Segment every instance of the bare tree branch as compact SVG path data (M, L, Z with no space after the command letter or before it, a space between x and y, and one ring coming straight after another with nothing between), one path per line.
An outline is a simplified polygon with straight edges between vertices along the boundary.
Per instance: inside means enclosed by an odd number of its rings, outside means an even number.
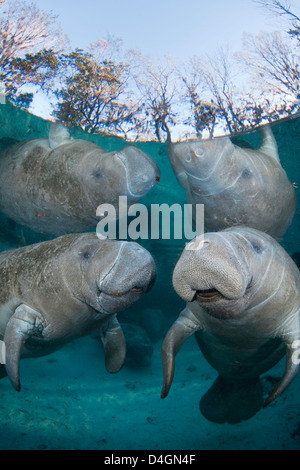
M176 79L176 67L169 58L163 59L155 65L148 59L144 57L137 50L135 53L135 67L133 70L133 75L137 90L140 96L140 100L143 104L144 120L143 128L146 133L154 129L154 135L158 141L171 140L171 132L170 127L176 125L176 114L174 110L174 102L176 99L177 88Z
M256 81L263 83L270 88L275 89L283 95L292 96L296 99L298 94L299 74L299 58L293 46L282 39L281 33L275 32L271 33L266 33L255 36L249 34L244 36L244 46L246 50L242 56L246 67L252 69L255 75Z
M281 1L277 0L254 0L254 2L266 9L280 16L287 16L291 18L293 20L300 21L300 17L295 13L291 10L291 6L290 1L286 0Z
M60 29L57 25L57 21L56 16L49 12L45 12L38 9L34 3L28 4L24 2L16 0L11 2L7 8L0 13L0 66L4 64L11 58L23 55L28 52L32 53L45 48L51 48L57 51L63 45L63 37Z

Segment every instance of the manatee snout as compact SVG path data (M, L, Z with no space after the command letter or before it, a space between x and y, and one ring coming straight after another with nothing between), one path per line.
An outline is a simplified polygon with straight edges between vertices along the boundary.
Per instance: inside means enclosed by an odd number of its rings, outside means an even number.
M113 266L107 275L100 281L99 286L100 293L99 300L102 308L106 311L112 313L122 310L128 307L135 301L139 299L143 294L148 292L154 284L156 276L156 268L155 263L150 253L136 243L132 242L124 242L121 247L117 258Z
M222 156L223 152L227 151L232 145L229 138L225 137L226 138L220 138L204 141L196 141L189 144L185 143L181 143L175 144L175 151L176 157L180 162L191 182L195 179L196 185L201 180L210 176L216 165L216 155Z
M187 245L186 249L181 256L173 272L173 286L179 296L185 301L190 302L194 300L198 300L208 303L212 300L223 299L237 301L243 297L251 281L251 276L246 264L242 262L239 255L229 243L224 245L219 235L213 233L205 234L205 240L201 237L197 238L192 242Z
M141 150L133 146L129 146L120 151L117 155L125 167L126 173L128 193L132 196L140 197L148 193L148 191L160 181L160 171L155 162L151 159Z

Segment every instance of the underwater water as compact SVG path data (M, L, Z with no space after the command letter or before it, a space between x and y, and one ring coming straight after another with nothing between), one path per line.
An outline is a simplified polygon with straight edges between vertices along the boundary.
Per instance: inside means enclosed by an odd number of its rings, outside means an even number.
M185 342L176 358L175 374L169 395L164 400L160 398L162 383L161 346L166 332L185 306L172 287L172 272L185 244L185 240L138 240L151 253L157 266L157 278L152 290L129 309L118 314L119 323L136 325L147 331L146 339L137 329L135 333L144 346L140 348L129 344L128 359L118 374L109 374L105 369L103 348L96 334L73 341L51 355L20 361L22 390L17 394L7 377L0 380L0 414L1 418L0 449L27 450L61 449L138 450L275 450L300 450L300 373L281 396L250 419L236 424L217 424L206 420L199 411L199 401L218 375L203 357L193 336ZM295 184L298 207L292 223L281 243L291 256L300 251L299 237L300 229L300 117L272 124L272 128L278 147L281 163L291 182ZM0 150L16 142L48 136L50 123L7 104L0 105ZM153 203L162 204L185 203L185 191L178 185L167 157L167 144L146 142L134 144L155 160L161 171L161 181L140 201L148 206ZM0 251L48 239L16 224L1 214L0 223ZM93 141L108 151L125 147L122 139L84 134L81 130L71 129L71 136ZM284 358L263 376L264 387L269 390L275 380L283 375L285 362ZM242 140L257 149L261 143L258 131L240 136L237 142ZM144 353L145 360L139 360Z

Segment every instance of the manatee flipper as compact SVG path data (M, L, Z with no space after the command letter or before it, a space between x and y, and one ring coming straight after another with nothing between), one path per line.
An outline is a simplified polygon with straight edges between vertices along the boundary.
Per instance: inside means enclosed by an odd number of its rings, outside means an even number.
M204 417L210 421L221 424L226 422L233 424L249 419L259 411L263 405L263 392L260 379L244 382L246 381L230 380L219 375L211 388L204 394L200 401L200 410Z
M284 325L280 334L280 336L286 347L286 366L284 374L281 380L275 389L271 393L265 402L264 407L268 405L282 393L294 379L298 372L300 367L299 358L298 358L300 342L300 323L299 310L294 315L288 326L288 328Z
M181 313L168 332L163 343L161 352L162 356L163 376L163 384L161 392L161 398L165 398L168 394L173 380L175 363L175 357L183 343L187 338L200 329L200 325L195 318L187 306Z
M6 362L5 366L7 374L11 381L14 388L18 391L20 391L19 364L22 348L27 339L34 335L40 337L45 326L45 321L41 314L24 304L22 304L17 307L14 313L9 320L5 330L4 341L6 348Z
M270 125L266 125L260 128L260 130L262 138L262 144L260 148L259 147L259 151L271 157L277 162L280 164L280 161L278 153L278 149L277 144L272 131Z
M72 139L68 129L61 124L53 123L50 125L49 136L49 144L50 148L54 149L66 143L69 143Z
M120 325L116 317L113 317L100 331L100 337L104 348L105 356L105 365L107 370L111 373L115 373L119 371L123 365L125 360L126 352L126 344L124 335Z

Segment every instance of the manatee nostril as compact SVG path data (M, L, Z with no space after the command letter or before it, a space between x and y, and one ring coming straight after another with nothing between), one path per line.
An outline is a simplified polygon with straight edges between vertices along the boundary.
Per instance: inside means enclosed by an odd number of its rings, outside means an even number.
M209 246L210 245L210 241L206 239L204 239L200 236L198 237L197 237L188 244L185 249L189 251L194 251L202 249Z
M185 157L185 161L189 163L190 161L191 163L191 157L190 153L187 153Z
M196 149L194 152L194 153L197 158L201 158L204 154L204 153L203 149Z

